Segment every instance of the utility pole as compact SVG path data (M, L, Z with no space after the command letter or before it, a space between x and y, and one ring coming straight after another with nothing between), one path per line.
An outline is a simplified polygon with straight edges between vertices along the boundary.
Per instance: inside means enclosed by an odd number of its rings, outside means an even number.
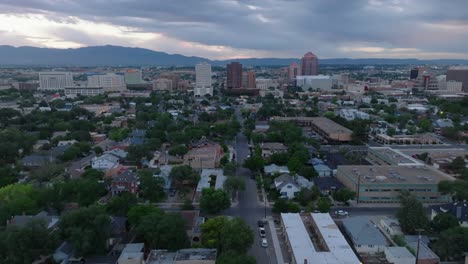
M415 264L418 264L419 251L420 247L421 233L421 232L425 230L423 229L416 229L414 230L418 232L418 239L417 244L416 257Z
M356 203L359 204L360 196L360 188L361 180L361 176L359 173L358 177L357 192Z

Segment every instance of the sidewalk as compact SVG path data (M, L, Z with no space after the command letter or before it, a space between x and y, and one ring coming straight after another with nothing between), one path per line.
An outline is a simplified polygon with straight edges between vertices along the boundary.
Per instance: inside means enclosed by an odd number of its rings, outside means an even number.
M272 238L275 254L277 261L278 264L283 264L284 262L283 253L282 255L282 250L281 250L278 238L276 231L275 225L272 219L269 219L268 222Z

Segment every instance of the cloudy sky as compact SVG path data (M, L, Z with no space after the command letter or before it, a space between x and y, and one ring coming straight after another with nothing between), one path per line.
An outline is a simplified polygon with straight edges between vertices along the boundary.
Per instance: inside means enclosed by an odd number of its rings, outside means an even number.
M0 0L0 45L31 46L61 48L73 48L106 44L146 48L160 51L218 59L256 57L299 57L307 51L312 51L320 58L368 58L372 57L399 58L468 58L468 0L237 0Z

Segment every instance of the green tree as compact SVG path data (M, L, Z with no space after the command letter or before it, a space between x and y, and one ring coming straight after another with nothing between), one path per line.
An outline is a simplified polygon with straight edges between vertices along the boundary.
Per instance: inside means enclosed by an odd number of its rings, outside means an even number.
M151 171L147 170L139 170L140 184L140 191L143 197L144 198L149 200L152 202L159 202L165 198L165 193L164 189L165 185L165 180L161 177L155 177Z
M331 205L330 199L326 197L319 197L317 201L317 210L318 210L322 213L328 213L330 211Z
M169 154L174 156L178 156L179 157L184 155L188 152L188 148L185 145L181 144L179 145L174 146L169 149Z
M234 252L228 252L219 256L216 262L216 263L221 264L240 264L238 263L247 264L256 264L256 261L254 257L243 254L241 254Z
M245 253L250 247L254 241L254 235L252 229L240 218L237 217L229 221L228 221L224 227L222 236L221 237L221 244L222 248L221 252L225 252L229 250L234 251L240 253Z
M152 205L148 205L144 204L146 205L136 205L134 206L129 210L127 215L129 224L133 227L137 227L141 222L143 218L144 217L151 214L156 213L162 214L163 212L162 210Z
M127 160L135 162L138 164L140 164L142 159L145 158L150 158L151 156L151 154L149 150L147 145L130 145L127 149L128 154L127 156Z
M458 219L453 215L449 213L438 213L431 222L431 226L434 231L438 233L439 233L448 229L450 229L459 226Z
M38 190L29 184L13 184L0 188L0 226L3 226L10 217L17 214L36 214L40 209L39 198L39 194Z
M449 261L456 260L460 260L464 257L464 253L468 251L468 228L462 227L456 227L443 231L440 235L437 241L433 244L433 248L437 254L442 260Z
M241 191L245 190L246 184L244 178L232 176L227 178L224 184L224 189L230 192L234 192Z
M103 149L101 147L97 146L93 148L93 150L96 154L97 155L99 156L100 155L103 153Z
M412 234L416 234L418 229L428 230L429 222L422 204L416 197L412 195L408 192L403 192L400 196L400 207L397 213L397 217L399 221L403 231Z
M91 206L72 211L64 215L59 223L60 231L62 239L66 240L71 243L76 251L76 254L86 256L91 254L102 253L106 252L106 242L110 235L110 217L106 213L103 207L95 206Z
M170 178L174 181L180 185L183 184L187 183L194 184L198 182L200 178L199 174L193 170L190 166L186 165L179 165L181 166L177 166L173 167L169 175Z
M423 118L418 122L418 126L422 132L428 132L432 131L433 127L432 126L432 122L431 120L427 118Z
M114 216L127 216L128 212L131 208L137 204L137 200L136 196L130 193L126 192L125 192L120 195L111 199L106 205L106 209L108 213Z
M86 168L84 172L81 176L81 178L86 179L102 180L103 176L104 176L104 172L100 170L89 168L87 170Z
M185 199L184 202L181 207L181 210L194 210L195 207L194 206L191 200L189 199Z
M244 167L248 168L249 169L253 172L257 172L264 168L264 161L262 157L258 155L254 155L244 160Z
M457 157L450 163L449 168L450 170L456 173L461 174L466 168L466 163L464 159L464 157Z
M302 166L303 165L301 161L298 157L294 156L288 160L287 166L289 170L293 173L296 173Z
M316 200L319 196L319 194L320 194L318 189L315 185L312 189L302 188L301 188L300 192L296 195L295 199L299 202L301 206L305 206L311 202Z
M212 188L204 188L201 195L200 202L200 208L210 214L215 214L220 212L230 207L231 203L230 195L225 191L220 189L216 190Z
M276 200L273 206L273 212L277 213L288 212L289 206L289 201L285 198L280 198Z
M347 202L350 200L354 199L356 196L356 192L350 190L346 188L344 188L339 190L338 190L333 193L333 198L338 201L341 202Z
M152 248L156 248L167 249L171 251L174 251L188 246L188 239L185 230L185 219L178 213L172 213L156 212L142 217L141 221L137 227L137 233L143 237L144 237L146 243Z
M32 263L41 256L45 256L51 254L58 245L58 240L55 233L48 229L46 223L43 221L33 221L28 223L23 227L19 228L14 226L6 228L4 231L0 231L0 263L8 263L15 264Z
M202 236L202 244L204 247L211 248L218 248L220 243L220 239L223 231L226 224L226 222L230 221L227 217L223 216L219 216L208 219L205 223L204 222L201 226Z
M229 162L227 163L223 166L224 171L223 169L223 171L225 175L230 176L234 176L236 171L236 163L234 162Z

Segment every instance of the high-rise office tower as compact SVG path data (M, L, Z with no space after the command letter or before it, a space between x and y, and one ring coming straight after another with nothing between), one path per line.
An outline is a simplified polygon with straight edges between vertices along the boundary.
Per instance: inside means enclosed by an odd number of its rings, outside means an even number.
M256 88L256 75L254 71L250 71L246 72L243 72L242 75L242 87L245 88Z
M468 92L468 66L461 66L459 67L453 67L449 68L447 72L447 76L446 80L449 81L455 81L462 82L462 89L464 92Z
M39 85L40 85L39 89L42 90L64 90L65 87L69 86L73 86L73 76L71 72L39 72Z
M410 71L410 79L413 80L418 78L419 72L419 68L412 68Z
M212 96L213 95L212 78L212 74L211 65L205 62L204 63L196 64L195 68L196 78L196 84L194 90L195 97L196 96L203 96L207 94L211 95Z
M301 62L301 74L307 76L313 75L317 75L318 73L318 59L316 55L311 52L308 52L302 57Z
M238 89L242 87L242 66L243 65L238 62L231 62L231 63L227 65L227 89Z
M301 72L301 66L294 62L290 64L288 68L288 77L289 81L291 81L295 79L298 75L302 75Z

